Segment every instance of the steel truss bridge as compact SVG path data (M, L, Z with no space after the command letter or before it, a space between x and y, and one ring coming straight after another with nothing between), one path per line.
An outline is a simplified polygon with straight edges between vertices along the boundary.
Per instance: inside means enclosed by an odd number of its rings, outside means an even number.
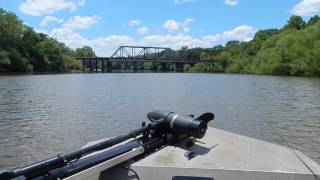
M191 54L191 51L187 51L183 56L182 60L177 58L174 51L169 48L161 47L155 47L133 46L121 46L109 57L76 57L77 60L81 60L83 65L83 71L86 71L86 67L90 66L89 67L89 72L111 72L115 63L122 64L130 64L134 67L133 70L135 70L139 63L150 62L155 66L161 65L164 66L170 66L171 69L174 66L175 71L183 71L184 64L188 64L192 66L196 64L201 62L200 57L196 58Z

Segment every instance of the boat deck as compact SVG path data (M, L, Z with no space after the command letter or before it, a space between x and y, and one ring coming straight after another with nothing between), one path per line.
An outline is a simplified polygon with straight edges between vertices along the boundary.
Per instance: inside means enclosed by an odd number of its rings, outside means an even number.
M205 177L205 179L224 180L284 180L315 180L316 178L313 173L320 175L320 166L308 157L299 151L282 146L259 140L233 133L213 128L209 128L205 137L190 148L185 147L185 142L181 142L175 146L171 146L164 148L153 154L139 161L132 164L131 167L137 173L141 180L170 180L175 176L182 176ZM100 179L133 179L137 178L131 171L119 172L125 169L115 168L101 174ZM194 151L194 157L190 159L184 156L186 151Z

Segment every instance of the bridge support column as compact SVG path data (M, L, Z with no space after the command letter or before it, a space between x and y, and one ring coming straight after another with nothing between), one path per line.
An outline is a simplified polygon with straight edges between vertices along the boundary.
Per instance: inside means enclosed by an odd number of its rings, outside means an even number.
M184 64L180 62L176 62L176 72L183 72L183 70Z
M92 60L89 60L89 68L90 70L88 71L93 72L93 64Z
M153 72L157 72L158 68L158 66L156 62L152 62L152 70Z
M164 72L168 71L167 65L169 64L165 62L162 62L161 65L161 71Z
M108 72L112 72L112 62L108 60L106 62L106 71Z
M98 72L98 61L99 60L95 59L95 72Z
M82 71L85 72L85 61L82 61Z
M174 68L173 69L173 64L171 63L169 63L169 71L172 72Z
M125 63L125 70L129 70L130 68L130 66L128 62L126 60Z
M105 71L105 63L103 59L101 61L101 72L104 73Z
M137 63L135 62L133 62L133 71L136 72L137 72Z

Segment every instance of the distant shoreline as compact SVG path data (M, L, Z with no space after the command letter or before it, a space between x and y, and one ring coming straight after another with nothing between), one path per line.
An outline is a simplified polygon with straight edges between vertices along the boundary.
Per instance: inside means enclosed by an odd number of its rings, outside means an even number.
M63 72L54 71L50 72L34 72L30 73L20 72L0 72L0 76L3 75L48 75L53 74L51 75L58 74L79 74L84 72L80 71L67 71Z
M213 72L159 72L147 70L145 71L138 71L136 72L128 70L115 70L112 72L103 72L105 73L99 72L85 72L79 71L75 70L77 71L57 72L39 72L31 73L11 72L0 72L0 76L8 76L12 75L13 76L18 75L16 76L31 75L54 75L73 74L124 74L128 73L133 74L146 74L151 73L149 74L155 73L159 74L162 73L166 74L171 73L184 74L182 73L189 74L215 74L220 75L218 74L229 75L239 75L266 76L284 77L288 77L307 78L320 78L320 77L316 76L307 76L287 75L276 75L260 74L240 73L233 73Z

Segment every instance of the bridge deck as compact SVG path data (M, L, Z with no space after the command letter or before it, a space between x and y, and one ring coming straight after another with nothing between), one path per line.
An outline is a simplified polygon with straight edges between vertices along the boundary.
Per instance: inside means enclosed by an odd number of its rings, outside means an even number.
M93 61L97 60L102 61L119 62L156 62L173 63L198 63L201 61L199 60L186 60L168 59L152 59L128 58L119 58L101 57L76 57L77 60L86 61Z

